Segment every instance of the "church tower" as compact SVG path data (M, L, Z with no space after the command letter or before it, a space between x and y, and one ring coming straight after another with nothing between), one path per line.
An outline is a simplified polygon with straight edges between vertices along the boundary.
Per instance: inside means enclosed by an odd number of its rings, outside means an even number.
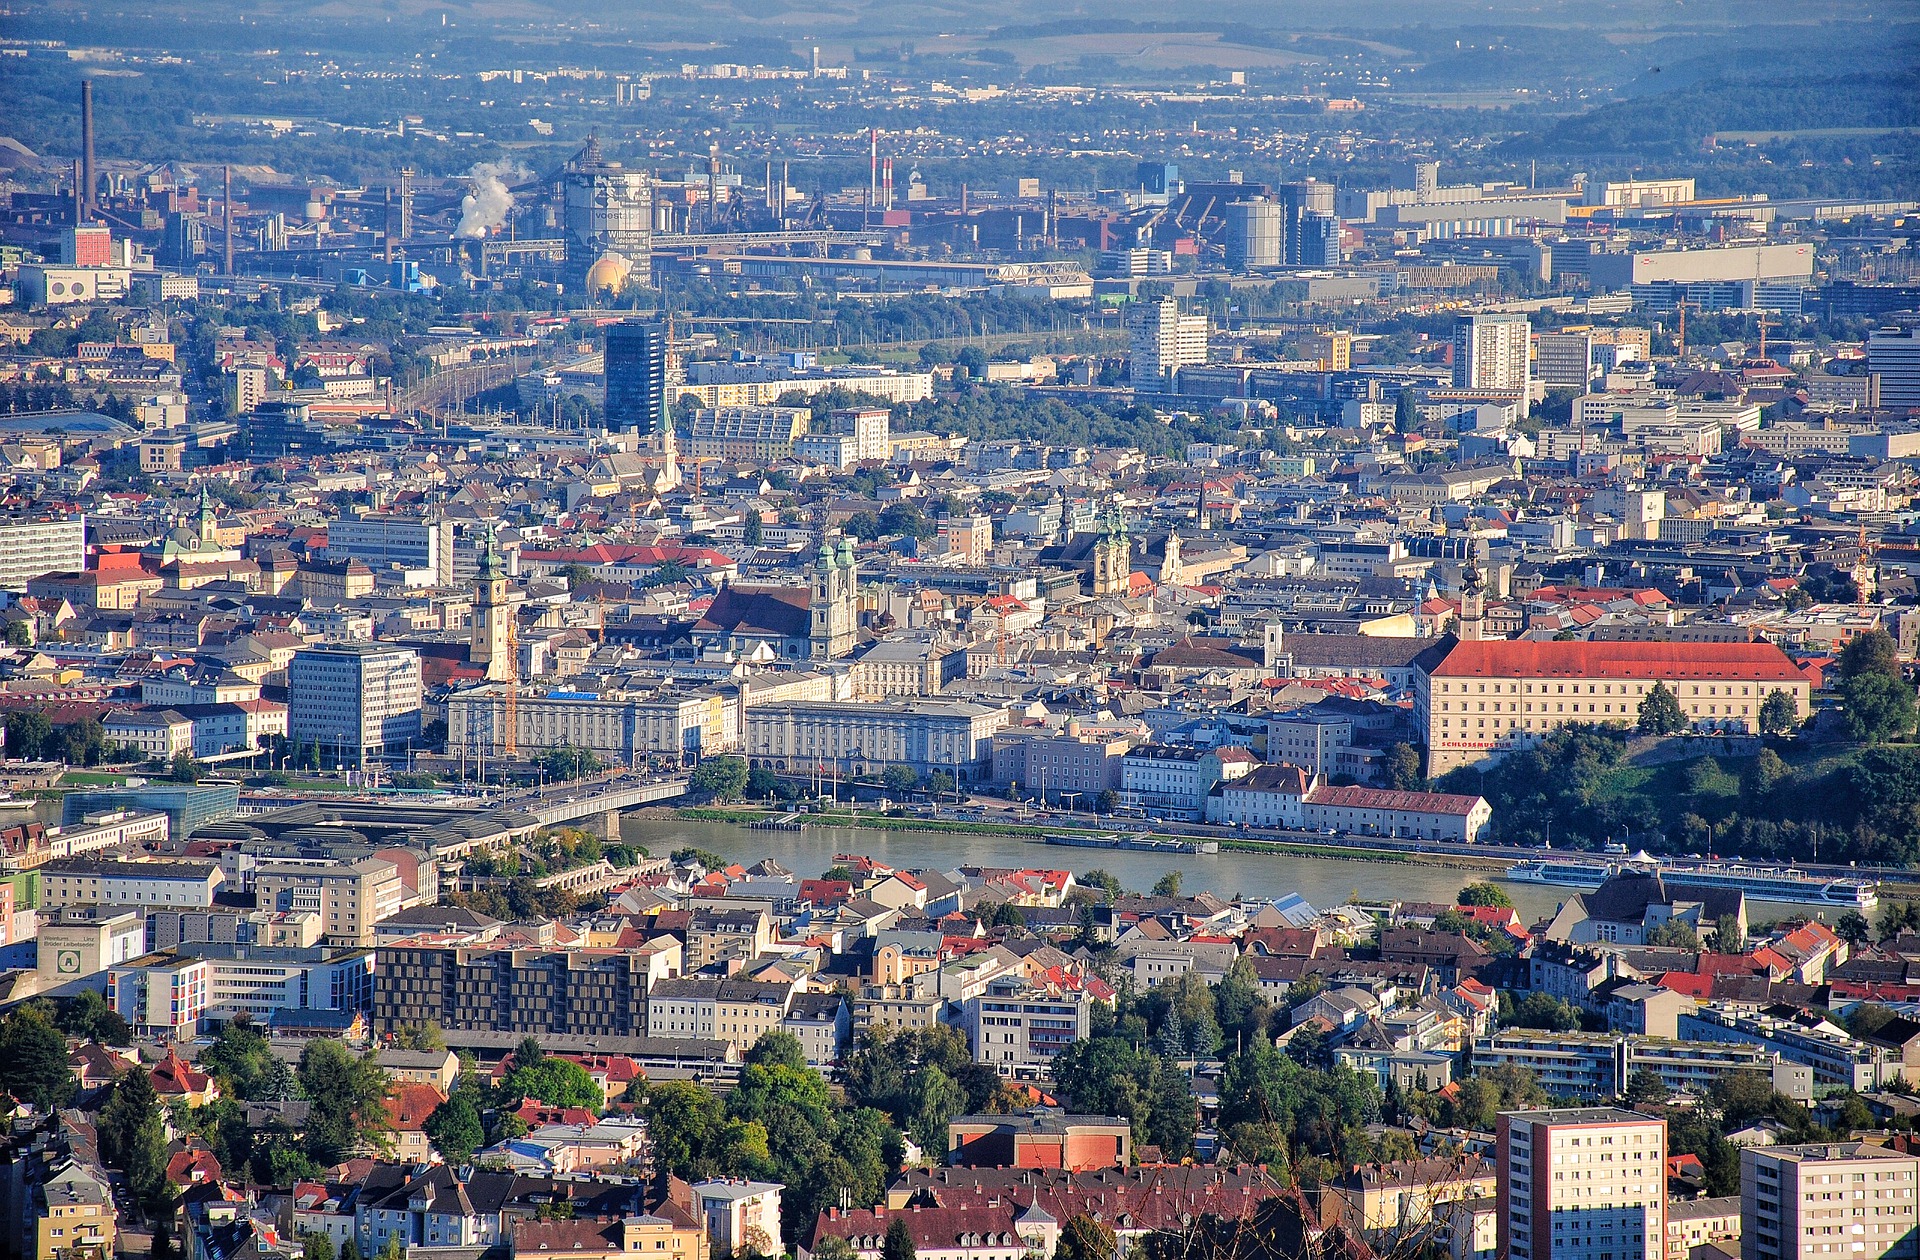
M831 541L823 543L811 582L810 599L810 624L811 658L816 659L835 659L849 654L856 645L857 618L857 565L851 537L842 536L837 551Z
M1481 544L1476 540L1473 554L1462 574L1460 609L1460 638L1464 641L1481 641L1484 636L1484 598L1480 565L1481 557Z
M217 533L217 521L206 484L203 480L200 490L200 499L198 511L197 538L203 549L215 545Z
M1093 550L1093 594L1097 597L1123 595L1129 590L1131 571L1131 546L1124 519L1117 511L1109 511L1105 529Z
M1181 554L1181 542L1176 531L1170 531L1164 545L1163 559L1159 575L1160 585L1177 585L1182 584L1184 573Z
M484 677L491 682L512 678L514 672L509 628L512 611L507 599L508 581L498 554L494 529L488 526L485 547L476 573L470 661L484 668Z

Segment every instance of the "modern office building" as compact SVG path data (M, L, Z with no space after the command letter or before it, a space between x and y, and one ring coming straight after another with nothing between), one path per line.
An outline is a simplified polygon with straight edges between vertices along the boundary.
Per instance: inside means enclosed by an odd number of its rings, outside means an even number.
M69 517L34 518L23 516L0 517L0 591L24 592L30 579L51 572L78 572L84 568L85 548L85 515Z
M401 752L420 736L422 687L419 657L412 649L369 641L314 645L295 652L288 669L289 707L289 741L297 747L317 743L324 757L356 766L387 754Z
M1325 260L1325 234L1331 225L1337 264L1338 220L1335 210L1335 189L1332 184L1314 180L1281 184L1279 191L1285 265L1297 267L1333 265Z
M1129 382L1135 389L1155 392L1172 389L1180 367L1205 365L1208 357L1209 322L1204 314L1182 314L1177 298L1167 297L1157 302L1145 302L1137 305L1130 321L1131 343Z
M204 780L197 784L148 783L136 788L107 788L71 793L62 802L62 826L71 827L84 822L89 815L125 809L160 812L167 816L170 836L188 836L201 826L233 816L238 810L239 783L228 780Z
M1610 1108L1568 1108L1504 1114L1500 1117L1496 1145L1498 1253L1512 1260L1658 1260L1665 1255L1666 1127L1664 1120Z
M668 372L668 331L663 324L637 320L624 320L607 328L603 363L606 423L610 430L633 431L648 435L664 433L671 423Z
M373 512L359 515L343 515L329 522L327 532L327 553L334 559L358 560L374 571L396 568L411 571L430 571L438 579L442 566L443 529L441 525L421 519L384 512Z
M1920 408L1920 321L1910 317L1899 325L1875 330L1869 337L1867 348L1867 372L1879 380L1879 402L1881 406L1896 409Z
M680 950L512 950L487 947L453 948L403 941L378 948L373 995L373 1025L380 1032L434 1021L446 1030L631 1037L648 1035L648 994L650 986L679 971Z
M606 160L594 135L566 166L562 176L563 194L562 230L565 242L565 272L570 292L584 293L626 286L651 285L652 207L651 179L645 171L625 168L621 163ZM607 266L596 272L595 266L605 261Z
M1594 341L1590 330L1539 333L1535 339L1537 351L1535 375L1546 388L1569 389L1583 394L1592 387L1595 371Z
M1912 1260L1917 1250L1916 1183L1920 1178L1920 1157L1862 1141L1744 1148L1741 1157L1741 1260Z

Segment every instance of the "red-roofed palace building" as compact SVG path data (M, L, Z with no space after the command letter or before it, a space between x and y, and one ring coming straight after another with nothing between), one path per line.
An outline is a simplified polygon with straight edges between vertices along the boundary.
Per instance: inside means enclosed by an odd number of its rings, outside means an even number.
M1583 723L1629 726L1637 722L1640 706L1655 683L1665 683L1696 730L1750 732L1757 729L1760 705L1776 689L1791 696L1801 717L1809 711L1811 687L1807 677L1772 643L1481 640L1438 643L1416 661L1414 713L1416 728L1425 732L1431 774L1436 775L1538 737L1560 724Z

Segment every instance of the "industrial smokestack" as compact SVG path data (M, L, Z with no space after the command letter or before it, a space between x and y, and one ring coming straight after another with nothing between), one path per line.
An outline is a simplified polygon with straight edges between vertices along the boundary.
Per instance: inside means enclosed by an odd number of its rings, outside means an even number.
M867 204L869 216L877 203L878 180L877 128L870 129L870 180Z
M95 206L95 191L94 186L95 172L93 100L92 82L90 78L83 78L81 82L81 112L82 146L81 171L83 185L79 201L80 214L83 220L91 220Z
M232 179L231 164L223 167L223 224L224 246L224 274L231 277L234 273L234 224Z

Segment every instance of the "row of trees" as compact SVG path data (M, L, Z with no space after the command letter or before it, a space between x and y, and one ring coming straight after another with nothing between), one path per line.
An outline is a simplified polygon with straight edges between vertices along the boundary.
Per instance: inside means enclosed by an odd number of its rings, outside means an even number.
M855 1203L878 1203L889 1178L901 1168L905 1148L901 1132L885 1112L850 1098L851 1105L836 1104L820 1074L808 1066L800 1044L790 1033L772 1032L761 1037L747 1054L737 1086L722 1099L710 1090L692 1082L660 1082L650 1086L645 1105L656 1166L688 1179L725 1175L777 1181L783 1184L782 1225L788 1244L799 1237L825 1207L839 1203L843 1188ZM763 1254L775 1254L777 1239L754 1247Z

